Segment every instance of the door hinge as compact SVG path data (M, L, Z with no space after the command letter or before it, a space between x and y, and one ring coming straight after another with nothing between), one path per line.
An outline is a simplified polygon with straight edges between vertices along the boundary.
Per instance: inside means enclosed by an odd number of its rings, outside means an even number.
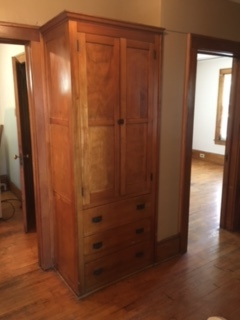
M84 188L82 186L81 191L82 196L84 196Z
M225 154L225 162L229 161L228 160L228 154Z
M157 51L155 49L153 52L153 57L156 61L157 57Z
M151 173L150 175L150 179L152 182L153 178L153 173Z
M76 49L78 53L80 50L79 40L77 40L76 43Z

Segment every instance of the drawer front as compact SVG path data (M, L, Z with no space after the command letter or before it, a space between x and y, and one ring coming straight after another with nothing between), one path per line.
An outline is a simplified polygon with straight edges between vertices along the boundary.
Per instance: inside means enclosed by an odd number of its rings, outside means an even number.
M103 256L114 252L129 246L133 245L142 241L150 240L152 236L151 229L151 223L150 219L142 219L144 220L137 221L130 224L124 225L120 227L111 229L111 230L89 236L84 238L84 247L85 261L88 262L99 258Z
M113 254L106 256L103 258L85 264L85 279L86 291L90 291L96 288L116 280L124 276L129 275L134 272L142 269L153 263L153 244L150 240L130 247L124 250L121 250Z
M153 208L151 198L148 194L140 197L134 198L127 200L114 203L89 209L83 211L84 236L86 236L97 233L116 227L151 216L153 213Z

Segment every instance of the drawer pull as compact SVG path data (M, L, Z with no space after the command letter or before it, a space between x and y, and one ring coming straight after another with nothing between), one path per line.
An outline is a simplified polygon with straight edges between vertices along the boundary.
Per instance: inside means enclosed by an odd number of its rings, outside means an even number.
M96 250L100 249L103 245L103 243L101 242L97 242L93 244L92 247L92 248Z
M93 272L93 275L96 276L98 276L102 274L103 272L103 268L97 268L99 269L95 269Z
M139 258L144 256L144 252L142 251L138 251L140 252L136 252L135 257L138 258Z
M92 223L98 223L102 221L102 216L97 216L92 218Z
M144 228L140 228L136 229L136 234L140 234L144 232Z
M145 204L137 204L136 208L137 210L141 210L145 209Z

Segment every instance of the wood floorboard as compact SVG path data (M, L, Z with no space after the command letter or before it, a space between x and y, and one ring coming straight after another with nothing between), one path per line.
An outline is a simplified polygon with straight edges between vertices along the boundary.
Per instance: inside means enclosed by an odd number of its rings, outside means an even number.
M106 320L110 319L117 320L204 320L211 316L218 315L224 317L228 320L240 320L240 234L228 232L219 228L222 172L221 165L207 164L200 161L193 161L192 174L188 252L184 255L170 260L146 270L112 285L81 300L77 299L57 274L53 271L44 272L38 267L37 258L37 242L35 233L24 234L20 203L14 201L15 215L7 221L0 221L0 320ZM13 196L8 192L3 192L1 198L8 198Z

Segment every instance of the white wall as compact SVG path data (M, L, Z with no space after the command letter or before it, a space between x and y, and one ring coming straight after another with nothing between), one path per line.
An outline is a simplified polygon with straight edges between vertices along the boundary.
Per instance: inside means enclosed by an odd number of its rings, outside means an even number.
M24 52L24 47L17 45L12 45L0 44L0 121L4 126L3 134L3 138L0 150L0 174L7 174L12 182L20 189L19 161L14 160L13 158L15 154L18 154L18 143L16 122L15 109L14 83L13 80L12 57L20 53Z
M198 61L197 68L196 88L195 95L195 108L194 121L193 144L193 149L223 155L225 152L225 146L214 144L215 130L217 107L218 90L219 74L219 70L223 68L232 68L232 58L222 57L217 57L217 58Z

